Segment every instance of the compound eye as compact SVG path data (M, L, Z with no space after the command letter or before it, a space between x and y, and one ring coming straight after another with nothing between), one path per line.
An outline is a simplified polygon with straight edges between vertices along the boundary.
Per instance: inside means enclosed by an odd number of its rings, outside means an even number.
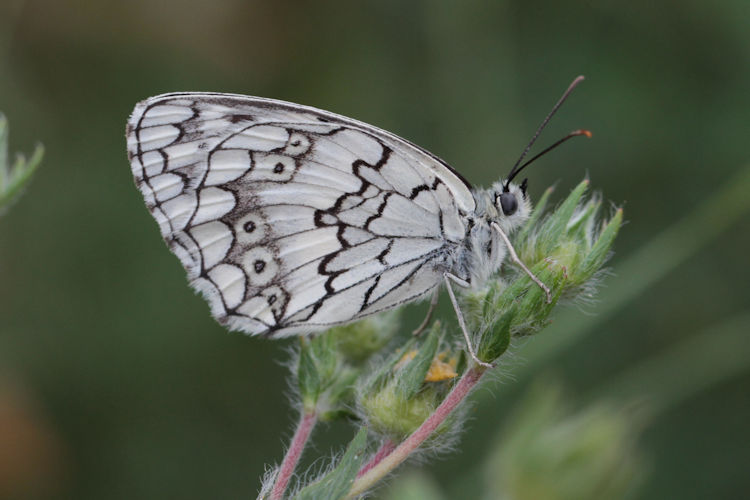
M500 204L503 212L505 216L509 216L514 214L517 211L518 205L515 195L509 192L504 192L500 194Z

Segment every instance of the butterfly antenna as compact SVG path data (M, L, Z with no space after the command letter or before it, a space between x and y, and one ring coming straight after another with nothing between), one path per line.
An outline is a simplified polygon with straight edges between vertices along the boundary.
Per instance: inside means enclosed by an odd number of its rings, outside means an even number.
M520 171L522 167L519 166L542 131L546 126L552 117L569 96L573 90L585 78L582 75L575 78L540 125L519 158L516 162L508 175L506 183L504 187L504 191L508 191L510 182ZM559 143L563 142L573 136L562 139ZM529 160L524 166L531 162ZM576 134L579 135L586 135L584 134Z
M525 162L514 171L513 175L508 177L508 182L519 173L527 166L536 160L568 140L577 136L584 136L588 138L592 138L592 134L589 130L579 129L570 133L531 158Z

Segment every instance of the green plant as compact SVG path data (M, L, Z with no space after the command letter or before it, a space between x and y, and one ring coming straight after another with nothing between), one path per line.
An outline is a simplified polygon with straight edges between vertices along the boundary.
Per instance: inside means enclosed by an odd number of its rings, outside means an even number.
M394 312L328 331L315 337L301 339L295 362L291 364L297 390L295 403L300 409L300 422L282 464L267 476L260 498L355 498L367 492L407 459L416 455L427 456L453 447L464 424L468 397L490 370L466 357L459 335L451 334L437 321L422 338L399 334L399 313ZM605 222L600 221L601 202L598 196L585 197L589 182L583 180L555 210L545 213L551 190L546 191L525 227L515 235L514 245L531 270L552 289L552 299L549 303L544 293L527 275L508 264L482 288L461 294L460 300L480 361L496 364L500 363L513 338L533 335L545 327L553 310L561 303L591 298L622 221L622 211L618 210ZM359 430L342 458L326 472L309 482L289 488L294 471L316 423L348 417L357 423Z

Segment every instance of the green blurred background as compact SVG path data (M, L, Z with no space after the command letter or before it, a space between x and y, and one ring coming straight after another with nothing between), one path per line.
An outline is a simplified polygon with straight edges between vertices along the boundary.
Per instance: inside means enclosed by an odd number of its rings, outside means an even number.
M576 128L591 128L594 139L572 141L529 170L532 198L554 183L558 199L586 175L612 204L625 207L626 220L599 303L561 311L552 327L519 346L497 385L482 391L459 449L425 468L428 480L449 498L478 497L494 438L538 374L564 384L570 404L583 406L604 396L623 402L651 398L654 409L637 442L649 473L636 498L743 498L750 488L748 331L750 223L747 215L750 121L750 6L747 1L453 2L407 2L111 1L4 0L0 5L0 108L11 124L11 150L30 152L38 140L46 146L45 160L27 192L0 221L0 498L252 498L266 463L279 461L297 415L289 408L284 363L291 341L268 341L227 333L211 319L204 301L189 290L179 262L168 252L132 181L125 150L124 124L136 101L162 92L193 90L233 92L284 99L348 115L395 132L440 155L476 184L487 185L508 171L535 128L574 76L588 76L545 132L541 146ZM349 441L352 428L340 423L319 429L308 462ZM408 324L417 324L423 309L411 307ZM728 185L736 194L715 197Z

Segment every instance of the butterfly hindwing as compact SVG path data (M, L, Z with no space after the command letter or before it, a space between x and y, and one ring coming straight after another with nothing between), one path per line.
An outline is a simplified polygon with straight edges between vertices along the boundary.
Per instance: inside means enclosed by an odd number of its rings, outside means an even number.
M439 283L457 244L465 237L465 213L473 209L473 199L467 185L440 160L404 140L368 125L315 109L272 100L233 95L188 93L159 96L138 104L128 124L128 149L135 180L167 243L185 267L192 285L206 295L215 318L233 328L256 334L285 335L315 331L363 317L424 295Z

